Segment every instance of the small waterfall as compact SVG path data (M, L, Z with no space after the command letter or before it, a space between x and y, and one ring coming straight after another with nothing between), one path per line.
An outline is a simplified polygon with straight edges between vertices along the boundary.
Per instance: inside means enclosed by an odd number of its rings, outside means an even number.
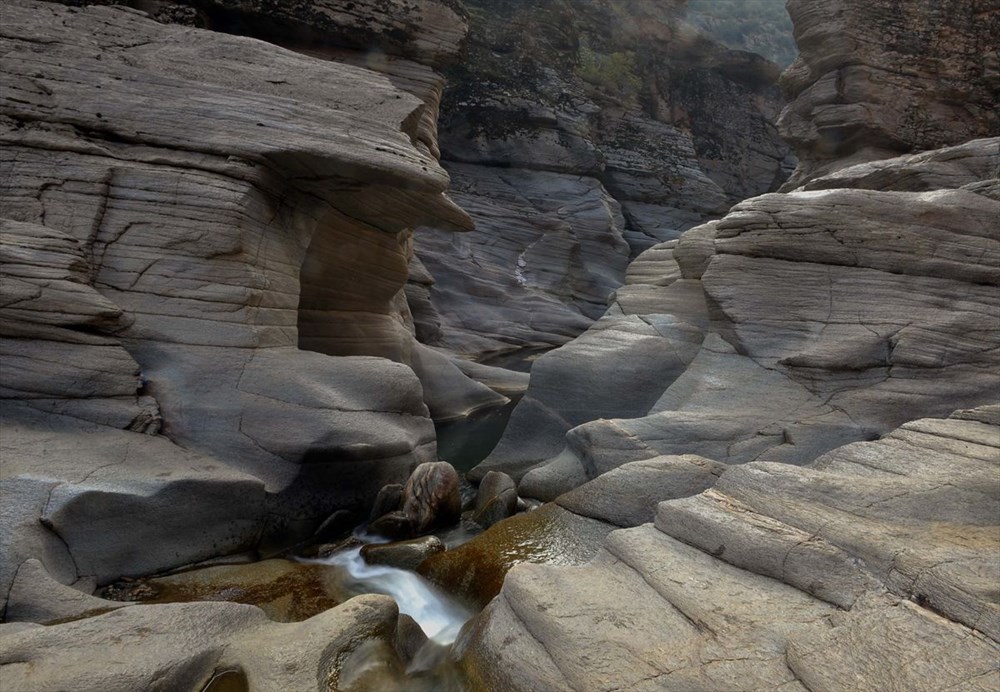
M356 547L319 559L308 561L342 568L350 577L352 581L348 586L359 593L378 593L388 595L394 598L401 612L413 618L432 642L441 646L449 646L455 641L461 628L473 613L465 608L422 577L412 572L388 566L367 564L360 554L361 547ZM369 542L374 542L372 536L363 536Z

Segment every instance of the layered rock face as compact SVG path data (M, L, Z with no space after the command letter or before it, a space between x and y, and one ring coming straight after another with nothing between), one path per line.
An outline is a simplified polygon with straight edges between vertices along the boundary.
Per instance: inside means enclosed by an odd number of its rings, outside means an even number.
M885 0L864 3L856 0L789 0L788 9L794 22L800 56L782 76L782 86L790 103L778 123L784 137L794 145L801 162L788 187L796 187L817 174L842 166L844 158L858 162L962 143L970 139L1000 135L1000 117L995 109L1000 88L1000 55L995 38L1000 32L1000 16L994 3L976 0L902 3Z
M587 566L517 565L466 639L465 663L474 682L496 689L887 689L991 689L1000 684L997 583L1000 429L996 400L1000 377L1000 138L974 135L995 133L994 114L978 111L974 96L951 130L928 72L899 80L897 105L922 102L935 123L918 127L927 139L819 155L815 137L794 140L805 159L791 191L746 200L724 217L649 250L634 261L610 311L581 338L539 359L531 385L498 449L472 475L500 469L520 477L519 493L548 499L576 515L631 528L611 533ZM872 20L873 2L791 3L804 64L874 62L890 26ZM911 22L895 23L889 45L905 44L908 24L955 37L956 62L964 60L967 46L989 44L995 12L969 23L970 3L948 16L926 3L892 4L915 14ZM857 34L859 56L808 37L833 36L822 9L832 7ZM791 104L783 120L806 117L818 133L839 109L805 108L801 100ZM639 383L625 381L638 357L657 374ZM954 93L980 94L986 83L972 72ZM660 499L654 519L628 506ZM592 414L576 403L609 391ZM879 108L844 108L880 123ZM887 159L887 152L935 147L953 145ZM891 106L882 131L897 130ZM633 413L639 401L651 402L645 416ZM624 380L636 395L613 388ZM899 57L890 50L879 65Z
M464 661L473 682L484 689L816 690L821 689L995 689L1000 682L997 663L1000 611L995 597L996 557L1000 544L996 513L998 497L995 480L1000 452L997 406L959 413L952 418L913 421L879 441L850 444L825 455L808 468L759 461L727 471L713 488L693 497L661 502L654 523L612 533L589 565L574 568L526 564L512 568L498 597L489 605L469 635Z
M335 509L363 510L385 483L402 481L417 463L435 459L434 431L427 404L444 417L504 398L462 376L445 358L424 357L407 326L404 289L412 226L469 227L469 218L444 195L449 177L436 163L427 105L376 71L303 56L259 41L155 22L127 9L84 8L18 0L4 3L2 134L2 292L4 521L1 593L5 595L23 561L35 557L61 583L144 573L228 552L272 544L311 530ZM410 39L434 56L451 44L433 31ZM426 362L421 374L442 384L425 390L406 363ZM335 358L302 348L355 356Z
M534 466L521 493L548 498L625 462L666 454L695 453L734 463L766 458L803 464L839 444L858 439L872 439L911 419L989 402L999 383L997 369L998 202L995 183L1000 164L997 138L985 138L948 148L861 163L851 153L833 171L805 180L815 163L807 159L797 174L804 185L786 194L764 195L739 204L723 219L687 231L679 241L661 244L636 259L611 309L583 338L538 360L536 376L497 449L473 475L496 469L522 476ZM934 137L961 141L969 132L994 128L992 113L975 120L956 119L953 131ZM980 45L990 33L988 21L971 29L959 11L950 30L968 33L966 44ZM832 59L827 43L804 41L800 63L819 65ZM800 37L823 31L825 15L805 13L797 26ZM611 386L630 376L637 356L654 375L617 390ZM907 99L937 98L916 78L908 84ZM964 88L973 94L986 88L974 74ZM796 101L785 110L785 122L804 107ZM643 337L602 339L611 330ZM608 389L595 407L579 404ZM795 140L807 158L815 143ZM869 37L883 25L870 23ZM937 128L947 128L943 114ZM940 20L933 12L924 21Z
M421 229L417 235L417 255L423 263L414 269L410 294L420 339L475 358L521 348L538 348L566 343L605 311L610 293L622 283L628 257L724 211L736 201L774 189L788 175L789 152L772 125L781 101L774 87L778 68L755 55L724 49L681 21L682 3L634 1L609 4L582 0L541 2L469 2L470 34L461 58L449 69L441 125L442 156L453 179L454 198L476 221L477 231L459 236Z

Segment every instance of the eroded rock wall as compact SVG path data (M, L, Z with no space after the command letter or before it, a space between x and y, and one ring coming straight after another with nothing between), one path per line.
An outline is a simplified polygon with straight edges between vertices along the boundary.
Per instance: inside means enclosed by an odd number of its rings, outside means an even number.
M882 689L888 686L988 690L999 684L997 582L1000 523L997 471L1000 454L996 393L1000 387L1000 137L971 138L993 129L995 114L977 109L981 70L957 77L969 46L993 46L995 12L985 4L963 3L947 16L947 3L789 2L804 58L809 64L887 65L910 38L919 43L933 26L952 39L954 65L942 66L943 81L931 84L934 60L952 58L945 42L931 44L926 65L918 59L898 75L862 69L877 84L888 78L899 91L883 113L877 103L808 108L800 96L788 117L805 117L797 188L745 200L725 216L644 252L632 265L610 311L583 336L537 360L534 379L496 450L472 475L495 469L521 476L519 493L553 499L564 511L630 528L611 533L589 565L570 568L553 564L517 564L464 641L466 667L475 685L507 689ZM854 127L844 113L862 117L854 147L821 151L813 134ZM638 399L657 398L645 416L633 417L631 399L613 388L621 381L636 389ZM928 120L910 129L898 117L917 102L926 105ZM586 424L575 402L609 391ZM938 105L939 85L954 79L951 90L969 99ZM650 382L625 381L636 361L647 366ZM843 35L849 38L824 57L813 49ZM646 510L653 494L660 499L652 524Z
M778 121L782 134L795 148L801 164L788 184L788 190L845 165L959 144L971 139L1000 135L1000 119L996 107L1000 97L1000 51L995 37L1000 33L1000 8L991 0L960 0L897 2L890 0L790 0L787 7L793 19L800 56L782 76L782 87L790 103Z
M782 103L776 89L777 68L758 56L722 48L682 21L682 3L634 1L609 4L578 0L547 0L543 2L469 2L470 34L460 59L445 71L449 80L442 107L441 146L444 165L453 178L456 201L476 219L477 231L459 236L421 229L417 235L417 253L434 283L423 273L410 291L418 296L417 327L429 342L475 358L517 349L549 347L564 343L604 313L610 293L622 283L628 258L724 211L735 201L773 189L786 177L792 162L772 123Z
M634 261L610 311L582 338L538 361L539 372L560 370L562 378L536 377L496 450L473 475L495 468L522 475L541 463L548 466L527 475L525 491L547 498L625 462L666 453L693 453L740 464L760 457L803 464L840 443L876 437L915 417L946 415L955 409L988 403L998 381L997 304L998 202L996 190L1000 161L1000 139L983 137L955 146L887 159L883 151L844 149L832 172L820 176L811 164L815 140L793 140L804 156L798 175L812 178L799 189L752 198L735 206L725 218L689 230L677 242L660 244ZM837 16L865 40L856 54L845 48L834 56L829 45L812 44L810 36L829 37L830 17L801 3L796 32L804 40L802 61L887 61L897 54L891 44L883 56L873 47L885 26L873 21L863 24L870 7L852 14L849 4L838 4ZM937 141L957 141L993 127L993 113L977 110L975 97L984 87L981 72L946 73L958 92L971 94L966 117L951 119L931 106L937 134L911 138L906 147L917 150ZM970 25L962 12L947 18L933 8L913 20L920 35L931 25L952 26L964 36L953 59L961 63L968 45L987 45L994 13ZM638 353L662 375L641 383L634 398L612 391L591 414L574 404L617 383ZM900 104L934 96L921 73L898 82ZM611 328L628 333L637 319L648 324L646 342L597 339ZM633 402L658 397L645 416L635 417ZM809 126L827 123L827 110L815 108ZM788 106L784 117L803 117L802 101ZM881 111L874 103L865 109L876 122ZM884 120L885 132L895 131L894 121Z
M308 533L335 509L361 510L384 483L403 481L416 463L435 459L434 429L427 404L459 410L503 398L461 376L434 400L420 383L405 362L406 348L416 349L402 298L412 226L468 227L468 217L444 195L449 179L433 157L433 138L424 121L427 105L378 71L312 58L262 42L153 20L131 9L10 0L3 6L2 175L3 483L4 518L2 594L23 562L34 556L61 583L139 574L234 551L275 546ZM301 349L303 335L325 319L353 357L338 358ZM375 336L353 326L380 320Z

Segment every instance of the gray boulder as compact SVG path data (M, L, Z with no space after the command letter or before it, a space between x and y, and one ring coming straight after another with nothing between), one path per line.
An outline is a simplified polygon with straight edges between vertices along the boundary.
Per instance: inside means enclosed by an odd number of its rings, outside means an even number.
M510 476L501 472L490 471L486 473L479 485L472 517L473 521L486 528L514 514L517 510L518 500L517 485Z

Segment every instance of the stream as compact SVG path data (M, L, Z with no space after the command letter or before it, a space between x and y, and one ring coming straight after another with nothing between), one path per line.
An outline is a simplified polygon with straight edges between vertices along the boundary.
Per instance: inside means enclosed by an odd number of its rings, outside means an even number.
M332 554L327 557L301 561L308 563L326 565L343 570L348 577L344 586L353 594L377 593L392 596L397 603L400 612L413 618L420 626L430 641L442 646L449 646L455 641L462 626L472 617L473 613L425 579L414 572L384 565L369 565L361 556L361 545ZM388 541L377 536L361 534L359 538L367 543Z

